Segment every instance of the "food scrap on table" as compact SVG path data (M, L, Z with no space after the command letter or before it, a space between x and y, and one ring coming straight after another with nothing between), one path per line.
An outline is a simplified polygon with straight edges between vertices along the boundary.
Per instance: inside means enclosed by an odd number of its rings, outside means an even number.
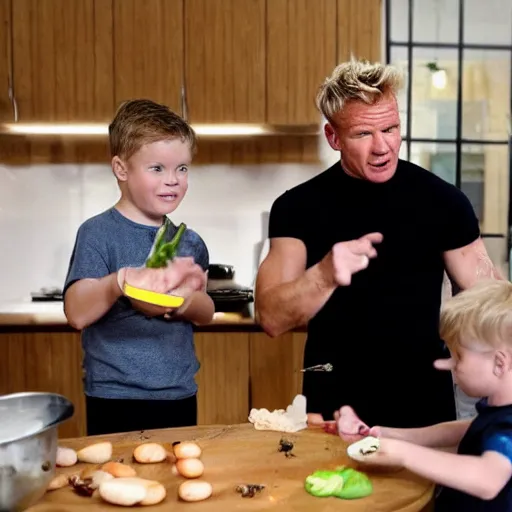
M265 485L259 484L241 484L236 487L235 490L240 493L243 498L247 497L251 498L255 496L255 494L261 492L265 487Z
M373 485L367 475L352 468L341 467L334 470L319 470L308 476L305 481L305 490L310 494L316 497L334 497L342 499L358 499L366 497L372 494L373 490Z
M271 412L267 409L251 409L249 417L249 421L254 424L254 428L258 430L268 430L286 432L296 432L307 428L306 399L304 395L297 395L294 399L291 405L288 406L286 410L282 409L275 410Z
M284 452L284 453L287 458L291 457L295 457L295 454L291 453L294 447L294 443L293 442L286 439L282 438L279 443L278 451L280 452Z

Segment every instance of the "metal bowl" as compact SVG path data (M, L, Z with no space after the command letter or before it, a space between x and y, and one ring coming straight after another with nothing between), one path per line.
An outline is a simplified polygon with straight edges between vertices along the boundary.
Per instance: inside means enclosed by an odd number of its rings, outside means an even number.
M55 473L55 467L58 437L58 425L70 418L74 412L74 405L62 395L47 393L27 392L0 396L0 512L21 512L35 503L42 497Z

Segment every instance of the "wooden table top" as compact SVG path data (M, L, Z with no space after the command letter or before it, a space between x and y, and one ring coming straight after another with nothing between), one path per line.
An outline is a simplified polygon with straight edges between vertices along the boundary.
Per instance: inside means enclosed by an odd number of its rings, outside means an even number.
M60 445L78 449L101 440L112 441L114 448L113 458L122 458L136 469L139 477L160 481L167 489L167 497L158 505L142 508L157 512L170 510L178 512L186 510L220 512L235 510L264 510L326 512L343 510L349 512L419 512L432 500L434 484L404 470L391 472L367 472L374 486L373 495L357 500L343 500L336 498L315 498L304 490L304 479L315 470L332 469L341 465L356 466L346 455L346 444L339 438L314 427L294 434L256 430L250 423L240 425L196 427L147 431L143 433L133 433L60 440ZM139 464L131 461L134 448L144 442L160 442L170 450L174 441L195 440L203 450L201 458L206 469L201 479L213 484L213 495L203 502L189 503L179 500L177 490L184 477L172 475L171 463L167 461L156 464ZM29 512L107 512L120 508L106 503L96 493L91 497L78 496L70 487L48 492L36 505L30 508ZM236 486L243 483L263 484L267 487L253 498L244 498L234 490ZM287 457L277 449L282 436L294 442L293 457ZM87 465L81 463L69 468L58 468L58 473L75 474Z

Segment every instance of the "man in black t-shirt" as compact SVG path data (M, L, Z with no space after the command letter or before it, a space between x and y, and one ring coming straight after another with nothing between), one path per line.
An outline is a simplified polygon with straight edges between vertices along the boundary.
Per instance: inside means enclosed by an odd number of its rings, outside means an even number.
M461 289L467 288L482 277L499 277L490 260L480 236L479 224L469 201L460 190L420 167L398 158L401 141L400 123L396 94L402 82L398 71L390 66L351 61L337 67L320 89L316 103L326 119L325 135L331 147L340 153L340 161L317 176L283 193L272 205L269 226L270 250L258 273L256 288L256 310L259 321L269 335L275 336L307 324L308 336L304 358L304 368L331 363L332 371L305 372L303 388L311 418L330 420L342 405L351 405L366 424L414 427L455 419L455 410L452 379L450 373L434 370L434 360L448 356L438 331L443 275L445 269Z

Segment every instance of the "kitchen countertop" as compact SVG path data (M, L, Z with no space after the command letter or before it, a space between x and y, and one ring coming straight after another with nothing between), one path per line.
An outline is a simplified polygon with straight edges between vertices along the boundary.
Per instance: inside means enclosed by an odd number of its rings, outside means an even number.
M15 328L26 328L32 330L42 329L46 330L50 328L58 330L74 330L68 323L64 314L62 302L34 302L27 300L28 301L8 302L0 303L0 330L11 330ZM252 317L242 317L241 315L233 313L215 313L213 321L208 325L195 327L195 331L202 332L225 330L230 331L242 330L255 331L262 331L262 329Z
M382 469L374 472L366 471L373 484L373 493L364 499L346 500L335 498L314 498L303 489L306 476L319 469L332 469L341 465L355 465L346 455L346 444L339 437L327 434L320 429L311 428L292 434L269 431L257 431L250 423L236 425L202 426L60 440L60 445L79 449L96 442L111 441L113 445L113 459L122 458L125 463L132 465L140 477L159 481L166 488L167 496L160 504L145 508L156 511L172 510L178 512L191 509L217 512L235 510L262 510L328 512L344 509L348 511L411 512L423 511L433 496L434 484L405 470L387 472ZM160 442L170 451L173 441L195 440L202 449L201 458L205 468L201 478L212 485L214 494L208 499L194 504L180 501L177 495L178 485L186 479L172 474L170 461L143 465L132 462L133 448L144 442ZM120 509L104 502L96 493L91 497L81 497L66 487L49 493L26 512L53 512L57 510L93 512L106 512ZM235 489L238 484L265 484L265 489L251 498L243 498ZM286 457L284 453L278 451L279 441L283 436L294 443L293 457ZM86 464L81 464L68 468L59 468L57 472L69 475L78 473Z

